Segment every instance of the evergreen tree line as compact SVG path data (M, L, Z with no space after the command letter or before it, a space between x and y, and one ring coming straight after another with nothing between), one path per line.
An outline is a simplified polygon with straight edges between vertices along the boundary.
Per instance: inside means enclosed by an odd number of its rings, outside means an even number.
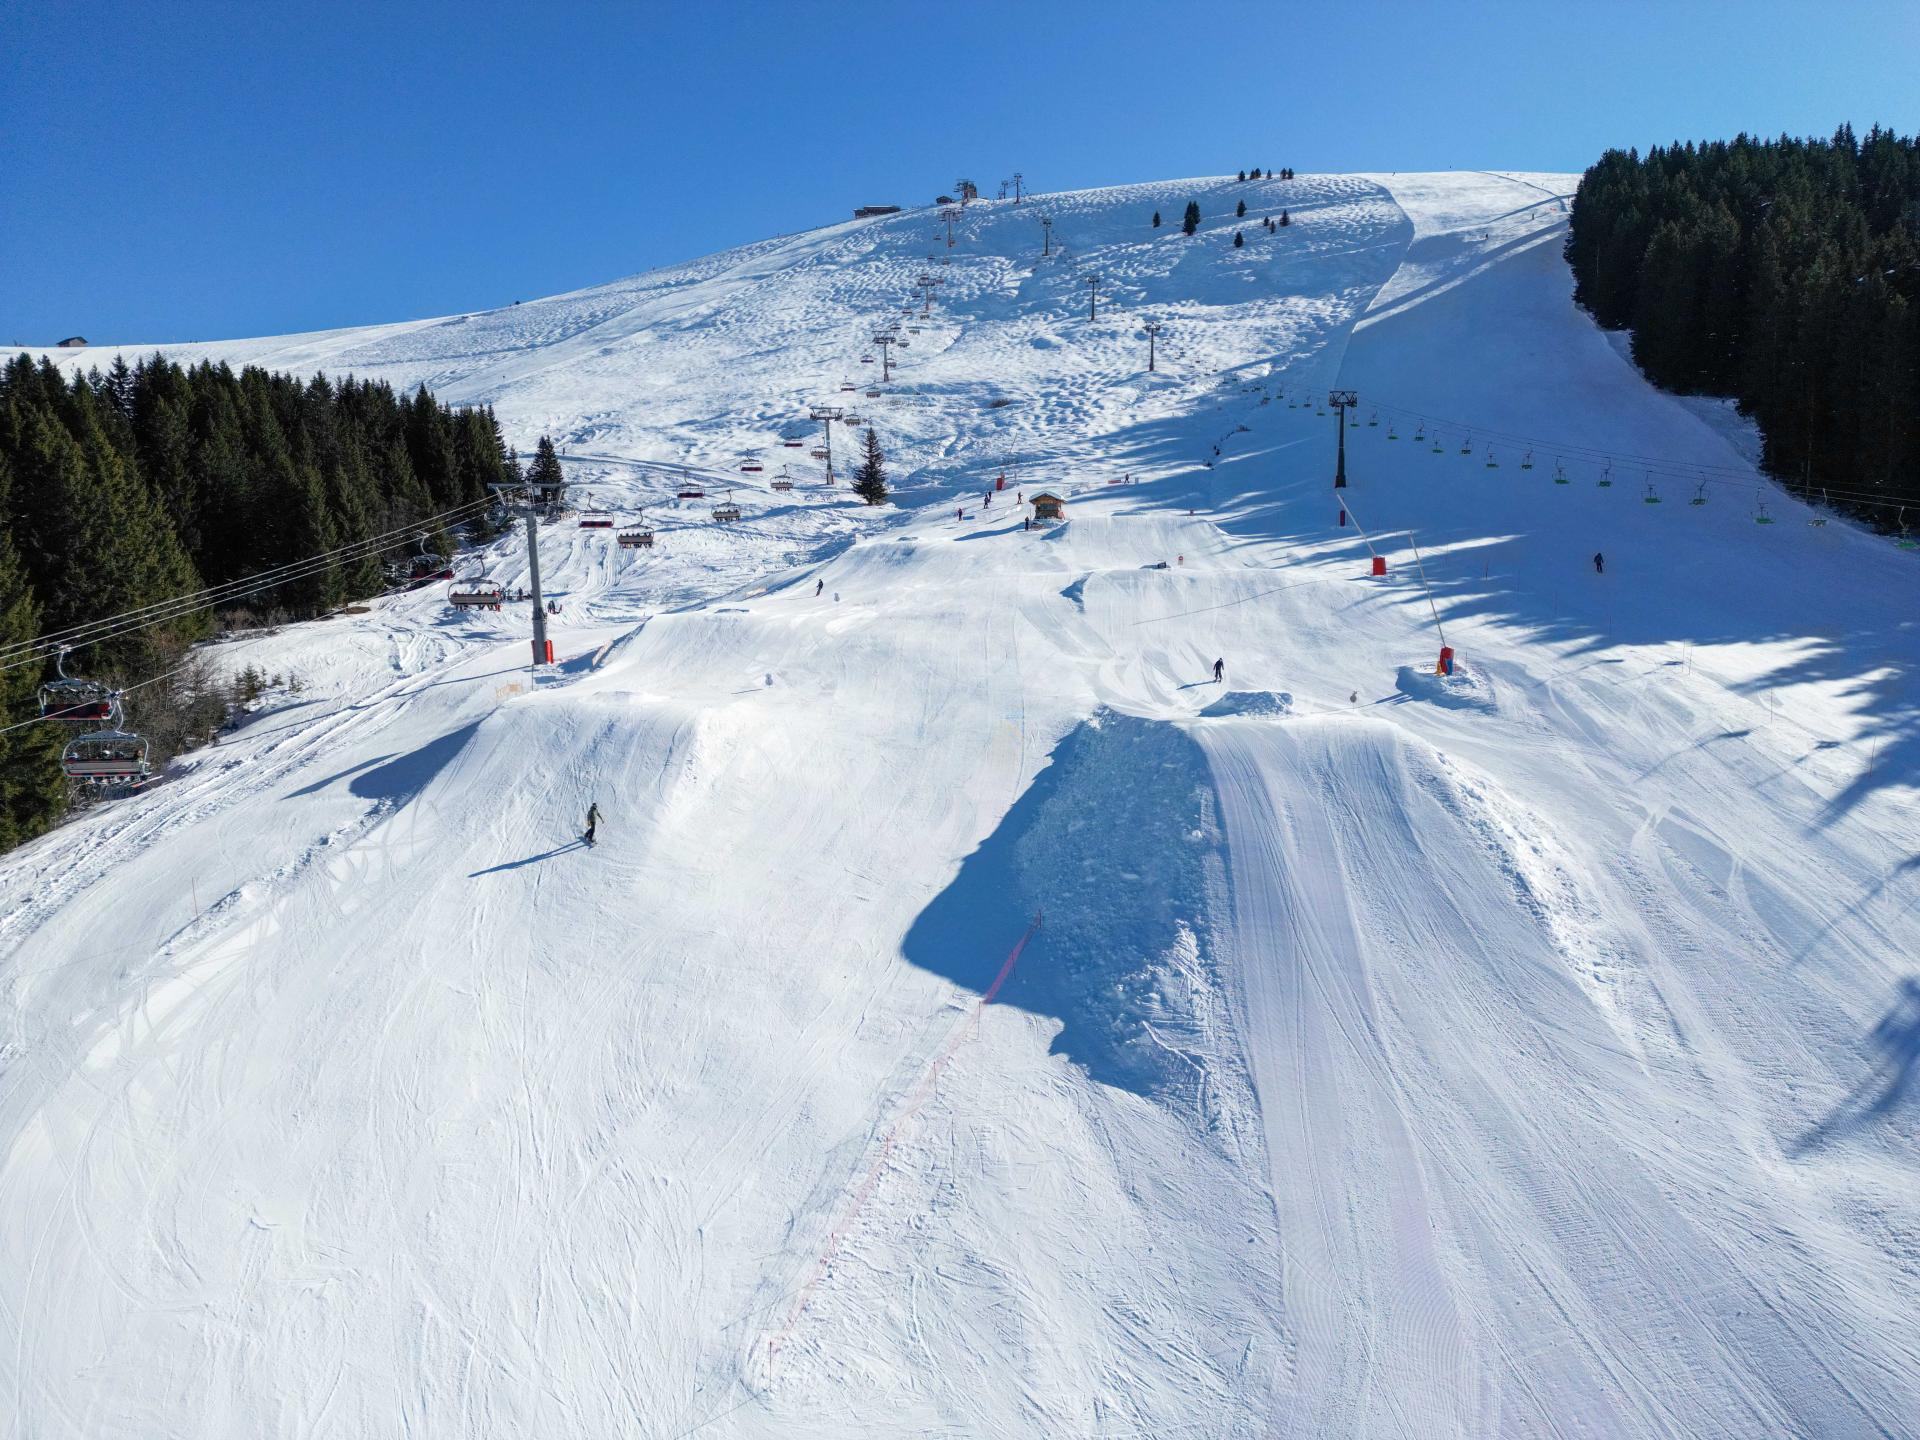
M488 485L517 479L517 460L506 450L490 410L446 408L424 389L402 396L383 383L298 377L204 363L188 369L159 357L67 379L52 363L19 356L0 369L0 649L366 540L489 496ZM69 804L57 757L69 731L40 723L0 735L0 849L45 830ZM210 633L215 616L204 611L114 636L75 651L68 672L122 686L175 669L190 643ZM155 766L176 749L201 740L222 707L209 705L205 668L188 663L184 679L141 689L131 706L130 724L153 741ZM381 554L349 557L238 603L269 619L310 617L383 587ZM0 669L0 727L32 717L38 684L54 672L51 664ZM452 538L436 531L427 547L450 553Z
M1752 139L1608 153L1586 172L1574 199L1566 248L1579 302L1606 328L1631 330L1634 358L1651 380L1672 391L1732 396L1761 429L1766 469L1817 499L1821 493L1885 526L1901 504L1920 504L1920 142L1876 127L1861 141L1844 125L1830 140Z

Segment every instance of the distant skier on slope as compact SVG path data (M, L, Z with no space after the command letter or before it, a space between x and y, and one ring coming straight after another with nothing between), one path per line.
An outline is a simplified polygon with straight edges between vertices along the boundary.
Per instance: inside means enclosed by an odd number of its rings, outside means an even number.
M596 829L600 819L600 813L597 806L597 802L591 802L587 815L584 842L589 846L593 846L595 842Z
M1597 574L1604 574L1604 556L1602 552L1595 552L1593 559L1593 564Z
M816 583L816 599L820 596L824 588L824 579L818 579Z
M1224 669L1224 658L1217 658L1213 666L1213 678L1215 683L1220 683L1223 681Z

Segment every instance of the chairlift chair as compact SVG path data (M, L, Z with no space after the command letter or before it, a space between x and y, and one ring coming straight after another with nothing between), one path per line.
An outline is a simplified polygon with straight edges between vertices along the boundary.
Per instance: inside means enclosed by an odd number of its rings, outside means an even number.
M41 685L38 694L40 718L73 723L117 723L118 705L115 691L106 684L81 677L69 677L65 671L65 658L69 649L61 645L55 656L56 678Z
M1471 455L1473 452L1471 438L1470 434L1463 438L1463 441L1458 453L1462 455Z
M1553 478L1555 485L1568 485L1572 482L1565 472L1562 462L1557 458L1555 473Z
M802 448L805 443L803 439L795 438L793 439L787 439L782 441L784 448Z
M1599 488L1609 488L1613 485L1611 461L1604 466L1602 475L1596 483Z
M1484 468L1499 468L1499 466L1493 449L1489 447L1484 464Z
M1768 513L1766 503L1758 500L1756 513L1753 518L1757 524L1768 525L1775 523L1774 518Z
M741 517L741 512L738 506L734 504L730 497L724 502L712 509L713 518L716 523L730 523L739 521Z
M809 452L811 458L815 460L824 461L829 458L829 451L823 447L815 447Z
M606 529L614 529L614 519L610 512L600 509L589 509L581 512L578 524L579 528Z
M739 468L744 473L760 473L764 470L762 463L758 461L748 461L742 463Z
M1525 453L1520 466L1521 470L1530 470L1534 468L1533 455L1533 451L1529 448Z
M1367 424L1369 428L1375 428L1379 425L1377 410L1370 415Z
M501 609L506 597L505 587L501 583L483 576L454 581L448 593L448 603L456 609L489 609L497 611Z
M617 538L618 547L624 549L653 548L655 541L654 533L649 527L621 531Z
M1706 491L1708 482L1704 478L1697 483L1696 495L1690 499L1690 506L1703 506L1708 503Z
M150 746L146 739L134 733L113 729L93 732L70 739L63 752L61 762L63 772L68 778L91 785L106 786L142 778L150 772Z
M1649 471L1646 478L1646 492L1643 498L1643 503L1650 504L1662 503L1651 477Z

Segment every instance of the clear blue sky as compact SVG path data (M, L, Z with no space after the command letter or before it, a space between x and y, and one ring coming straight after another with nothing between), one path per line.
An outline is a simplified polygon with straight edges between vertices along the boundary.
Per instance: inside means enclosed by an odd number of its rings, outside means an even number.
M1757 132L1828 133L1840 120L1920 130L1920 4L1598 0L1581 3L1075 3L1059 0L621 4L359 3L26 0L0 5L0 343L214 339L474 310L600 282L749 240L844 218L860 202L923 203L964 173L991 189L1018 168L1041 190L1210 173L1258 164L1313 170L1491 168L1580 170L1606 147Z

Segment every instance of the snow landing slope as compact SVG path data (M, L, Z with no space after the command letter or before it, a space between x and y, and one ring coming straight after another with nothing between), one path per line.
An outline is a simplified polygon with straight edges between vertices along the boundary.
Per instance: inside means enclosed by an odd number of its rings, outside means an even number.
M548 528L541 563L564 604L556 675L528 680L525 615L453 616L427 591L232 648L232 656L305 678L306 695L182 764L147 796L106 807L0 862L0 1413L5 1436L1273 1436L1913 1434L1920 1409L1920 1217L1913 1082L1920 1046L1914 557L1759 483L1720 411L1655 394L1572 306L1560 249L1569 177L1453 174L1170 183L971 206L950 252L930 211L808 232L552 301L371 330L169 349L372 376L494 406L521 445L554 432L597 500L659 528L659 552L636 560L597 533ZM875 514L818 485L765 491L812 403L845 403L873 420L905 480L901 507ZM684 462L736 484L746 522L721 528L656 465ZM1331 493L1331 384L1359 390L1347 492ZM1285 231L1211 218L1192 241L1146 223L1196 198L1207 215L1291 213ZM888 320L914 326L891 385L860 359ZM1027 534L1012 491L1068 493L1068 523ZM943 280L925 318L899 313L920 273ZM574 842L590 799L607 817L594 852ZM1436 679L1436 612L1462 665ZM1146 317L1165 322L1157 373L1144 372ZM521 567L507 543L486 560L511 585Z

